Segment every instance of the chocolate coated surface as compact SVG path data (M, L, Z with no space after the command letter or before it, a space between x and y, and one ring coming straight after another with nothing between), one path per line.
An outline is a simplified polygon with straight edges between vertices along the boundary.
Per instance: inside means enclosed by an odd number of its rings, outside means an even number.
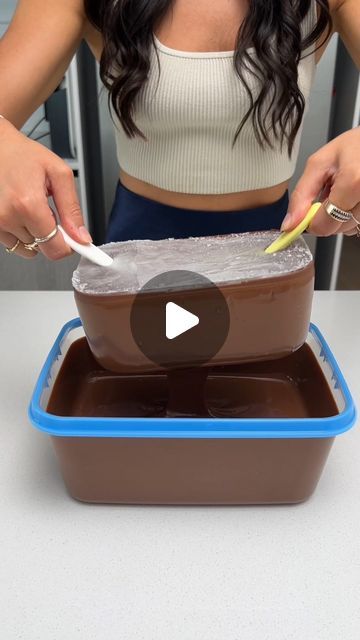
M69 494L79 500L87 502L129 504L222 505L296 503L306 500L315 490L333 442L333 438L306 439L161 439L84 438L52 437L53 442Z
M230 325L228 334L224 344L208 364L227 364L259 360L267 360L284 356L298 349L306 340L310 319L314 280L314 267L311 261L305 268L280 276L226 285L218 287L226 300L230 315ZM161 370L160 366L151 361L141 352L132 335L130 319L132 305L135 298L134 294L93 295L74 291L75 299L90 347L99 364L111 371L129 373ZM194 366L198 364L195 345L194 350L189 350L189 358L187 362L168 361L168 367ZM198 307L203 297L204 302L209 294L207 288L189 293L189 310L191 310L191 296L196 294ZM182 307L184 303L184 291L174 291L169 299ZM144 321L144 332L152 331L151 323ZM155 307L162 303L158 301L159 292L153 294ZM201 322L194 331L201 331L202 327ZM158 316L154 313L155 322Z
M110 268L99 267L82 258L73 276L75 299L92 352L100 364L110 371L127 373L151 371L204 364L227 364L280 357L297 349L306 340L310 318L314 279L314 269L312 255L304 239L300 238L284 251L269 255L263 251L277 236L279 232L272 230L220 236L153 241L147 240L122 242L103 245L102 249L114 258ZM163 323L164 309L169 300L200 317L199 325L170 345L159 330ZM216 307L216 299L208 301L214 294L205 287L194 284L192 272L210 281L215 293L219 291L225 299L230 317L230 326L216 349L219 331L211 321L208 310ZM146 307L151 313L144 313L144 322L136 312L136 340L131 333L131 309L136 299L138 309L142 306L138 295L147 289ZM169 284L167 274L181 269L183 274ZM206 340L210 346L206 352Z

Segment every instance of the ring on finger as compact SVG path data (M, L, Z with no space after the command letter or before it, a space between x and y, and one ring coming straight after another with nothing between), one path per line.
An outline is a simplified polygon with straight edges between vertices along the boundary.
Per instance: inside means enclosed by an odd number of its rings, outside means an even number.
M45 243L49 241L57 234L58 230L57 224L54 229L47 235L43 237L35 237L34 239L34 243L39 244Z
M24 248L29 251L33 251L37 252L38 244L35 240L34 242L30 243L23 243Z
M352 213L339 208L328 200L325 200L324 206L326 213L332 218L338 222L347 222L353 218Z
M14 253L20 244L20 240L18 238L15 243L12 247L5 247L6 252L9 254Z
M45 243L49 241L53 238L54 238L58 231L58 229L57 224L55 227L50 233L43 237L34 237L34 241L31 243L23 243L25 248L26 249L32 251L36 250L37 251L39 244Z

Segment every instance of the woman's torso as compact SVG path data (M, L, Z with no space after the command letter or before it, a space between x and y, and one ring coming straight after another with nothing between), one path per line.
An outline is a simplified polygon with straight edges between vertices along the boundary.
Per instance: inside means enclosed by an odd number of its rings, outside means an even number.
M239 27L248 11L247 1L232 0L220 3L216 0L198 0L197 4L189 0L178 0L174 3L172 11L167 14L156 29L156 36L163 46L179 51L190 52L210 52L233 51ZM136 178L121 169L120 178L124 186L138 194L167 205L184 208L214 211L238 210L261 206L278 200L288 188L288 179L270 187L258 189L254 188L237 192L214 194L203 194L181 193L158 187ZM89 25L86 38L96 58L100 59L102 48L102 39L99 33ZM315 62L320 59L325 47L315 53Z

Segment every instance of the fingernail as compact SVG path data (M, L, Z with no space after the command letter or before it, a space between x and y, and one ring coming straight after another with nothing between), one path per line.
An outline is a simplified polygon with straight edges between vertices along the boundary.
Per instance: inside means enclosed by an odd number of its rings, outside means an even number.
M291 213L287 213L287 214L284 219L281 226L281 231L287 231L292 226L293 216Z
M84 242L91 243L92 243L92 238L85 226L82 226L78 228L79 234L81 238Z

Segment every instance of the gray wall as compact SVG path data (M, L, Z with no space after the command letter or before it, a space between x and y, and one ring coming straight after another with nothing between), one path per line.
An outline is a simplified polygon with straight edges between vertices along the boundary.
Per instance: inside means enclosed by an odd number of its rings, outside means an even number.
M99 105L100 130L102 149L102 159L103 177L105 204L105 210L109 216L114 197L114 193L119 176L119 167L116 155L116 149L114 131L114 126L111 120L108 105L108 92L103 86L98 75Z
M328 141L329 120L331 112L335 65L337 51L338 37L334 36L320 62L317 68L314 85L312 91L310 101L309 110L305 118L303 133L298 162L294 176L291 182L291 188L293 188L303 172L307 158Z
M290 192L294 187L302 174L308 157L322 146L328 141L328 134L332 103L332 98L336 55L337 51L338 37L334 36L319 64L317 68L314 86L311 95L309 110L305 118L304 126L299 156L295 173L290 185ZM317 241L315 236L304 234L311 251L315 254Z
M0 0L0 38L6 30L14 12L17 2L16 0ZM41 106L31 117L28 121L23 128L24 133L28 133L32 128L44 115L44 110ZM37 134L40 135L48 131L48 124L43 122L36 130Z
M46 259L41 255L30 260L25 260L13 254L9 255L1 247L0 254L0 290L67 290L71 289L71 276L79 260L78 256L74 255L67 259L60 262L53 262Z

